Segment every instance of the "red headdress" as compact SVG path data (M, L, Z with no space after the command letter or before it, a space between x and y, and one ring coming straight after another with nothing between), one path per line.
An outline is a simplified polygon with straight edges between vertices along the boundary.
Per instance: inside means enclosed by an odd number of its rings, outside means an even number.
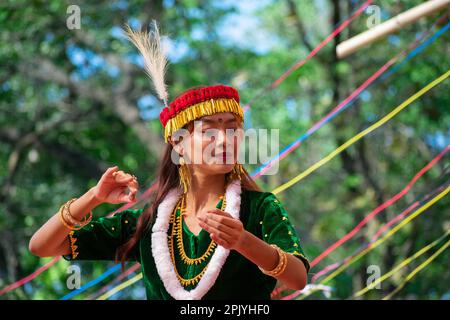
M150 35L146 32L137 32L128 27L126 31L129 38L139 50L144 58L145 68L152 81L158 95L165 105L160 114L160 120L164 128L164 133L165 141L177 131L188 123L204 116L222 112L230 112L239 116L243 122L244 118L243 110L239 103L240 101L238 91L230 86L220 85L209 86L187 90L168 105L168 96L164 79L167 64L167 60L161 49L159 32L155 21L153 30Z

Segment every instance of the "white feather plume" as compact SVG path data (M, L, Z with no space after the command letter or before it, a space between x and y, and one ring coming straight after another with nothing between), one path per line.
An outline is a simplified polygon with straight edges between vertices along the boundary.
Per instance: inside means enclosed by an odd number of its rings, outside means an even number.
M129 25L125 25L125 31L128 38L139 50L144 59L144 64L146 72L152 80L156 92L167 108L168 104L168 96L167 87L164 80L168 62L166 57L162 51L161 44L161 40L156 20L153 21L154 29L150 33L146 31L133 31Z

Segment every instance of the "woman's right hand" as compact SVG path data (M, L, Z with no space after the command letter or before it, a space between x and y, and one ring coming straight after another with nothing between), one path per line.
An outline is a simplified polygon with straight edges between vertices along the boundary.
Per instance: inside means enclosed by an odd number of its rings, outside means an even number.
M113 166L115 167L108 168L102 176L97 184L93 189L93 191L95 198L103 203L119 204L120 203L127 203L135 201L135 197L138 190L138 182L135 176L131 175L119 170L118 166Z

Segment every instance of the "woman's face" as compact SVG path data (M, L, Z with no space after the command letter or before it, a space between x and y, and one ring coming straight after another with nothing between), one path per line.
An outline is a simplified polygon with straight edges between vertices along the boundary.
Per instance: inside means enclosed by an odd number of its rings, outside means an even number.
M233 113L227 112L201 117L195 121L188 124L188 130L184 130L183 138L179 139L181 148L176 148L176 152L180 153L188 164L189 169L195 172L212 175L215 174L226 174L232 170L238 158L239 146L243 136L242 123Z

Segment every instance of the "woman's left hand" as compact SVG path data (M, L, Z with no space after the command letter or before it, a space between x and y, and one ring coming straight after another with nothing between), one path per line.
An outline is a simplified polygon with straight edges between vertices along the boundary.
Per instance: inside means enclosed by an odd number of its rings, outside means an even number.
M198 217L199 221L199 225L209 233L212 240L227 249L231 249L238 250L242 246L246 231L241 221L232 217L230 214L219 209L215 208L216 209L208 210L206 215Z

